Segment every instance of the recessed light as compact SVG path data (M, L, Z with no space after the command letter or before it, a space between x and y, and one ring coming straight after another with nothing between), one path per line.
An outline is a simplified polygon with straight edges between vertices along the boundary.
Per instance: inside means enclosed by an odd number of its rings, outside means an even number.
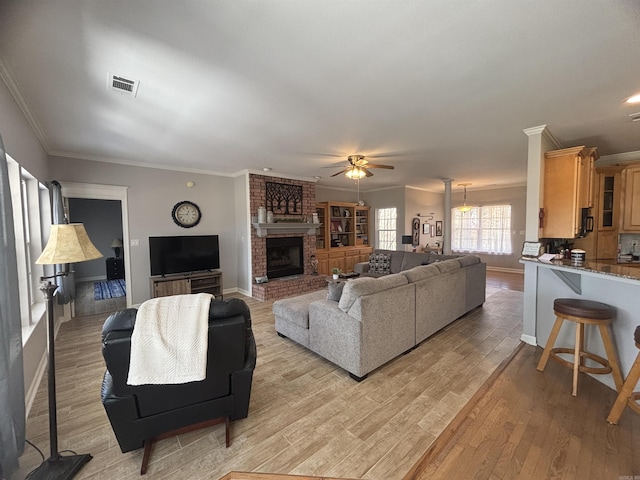
M272 168L268 167L263 167L263 171L268 172L272 170Z
M640 103L640 94L637 94L630 97L625 102L631 104Z

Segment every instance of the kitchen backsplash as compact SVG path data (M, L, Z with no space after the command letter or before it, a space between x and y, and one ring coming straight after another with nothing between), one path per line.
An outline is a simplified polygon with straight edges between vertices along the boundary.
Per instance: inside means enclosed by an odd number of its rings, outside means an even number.
M640 234L619 234L620 252L622 254L634 254L634 249L635 247L635 254L640 256Z

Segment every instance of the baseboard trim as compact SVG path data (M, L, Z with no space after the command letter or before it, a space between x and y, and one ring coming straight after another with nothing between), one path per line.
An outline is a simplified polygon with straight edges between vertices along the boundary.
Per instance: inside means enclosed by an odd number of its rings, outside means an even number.
M25 403L26 415L25 419L29 417L30 410L32 406L39 387L44 374L46 370L48 356L46 350L41 358L35 373L34 378L30 385L28 390L25 394Z
M503 267L488 266L485 268L489 271L495 271L509 273L513 273L524 274L524 269L509 268Z
M530 345L537 346L537 338L534 336L529 335L525 334L521 334L521 341L526 343Z

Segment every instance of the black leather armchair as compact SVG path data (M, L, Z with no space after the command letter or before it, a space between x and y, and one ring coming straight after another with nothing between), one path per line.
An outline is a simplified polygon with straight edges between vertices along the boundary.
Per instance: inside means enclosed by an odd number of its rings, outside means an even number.
M141 474L145 474L153 441L190 430L224 422L226 426L226 442L229 447L229 421L246 418L248 414L253 372L256 361L256 346L251 326L250 311L245 302L239 299L233 299L226 301L212 300L209 312L209 342L206 378L202 381L182 384L127 386L131 340L137 309L128 309L117 312L107 318L102 331L103 346L102 350L107 369L104 376L102 388L102 401L122 452L126 452L145 447Z

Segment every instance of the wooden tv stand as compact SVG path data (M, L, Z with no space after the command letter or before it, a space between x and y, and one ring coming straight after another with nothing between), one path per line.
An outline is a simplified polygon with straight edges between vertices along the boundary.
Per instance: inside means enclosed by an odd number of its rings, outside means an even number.
M219 270L179 275L161 276L150 276L151 296L154 298L173 295L199 293L209 293L222 298L222 272Z

